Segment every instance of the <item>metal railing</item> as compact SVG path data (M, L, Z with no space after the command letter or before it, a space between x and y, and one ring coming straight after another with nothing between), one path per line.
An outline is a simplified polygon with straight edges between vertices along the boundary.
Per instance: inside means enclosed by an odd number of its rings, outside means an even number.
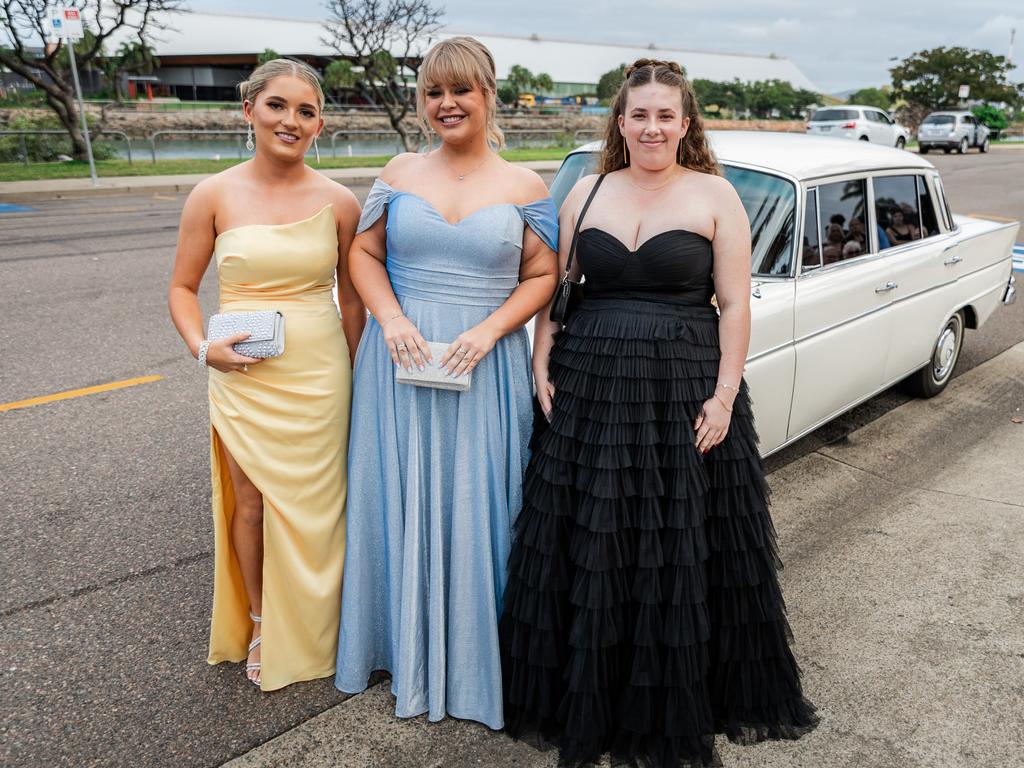
M404 147L400 146L400 139L397 133L393 130L336 130L330 136L331 157L337 157L337 138L340 136L389 136L394 138L399 151L404 151ZM418 137L418 143L422 144L423 139L418 130L414 135Z
M19 136L22 161L24 165L29 166L28 150L25 137L31 135L57 135L70 138L66 130L46 129L27 129L25 130L0 130L0 136L14 135ZM98 136L116 136L126 143L127 150L127 157L129 164L133 163L132 145L130 137L124 131L104 130L98 131L91 131L89 135Z
M242 137L246 136L247 131L236 129L230 129L218 130L214 129L190 130L171 129L153 132L148 138L151 153L152 163L157 163L157 139L162 136L180 135L183 136L214 136L218 135L227 136L236 136L236 141L238 156L240 160L244 158Z

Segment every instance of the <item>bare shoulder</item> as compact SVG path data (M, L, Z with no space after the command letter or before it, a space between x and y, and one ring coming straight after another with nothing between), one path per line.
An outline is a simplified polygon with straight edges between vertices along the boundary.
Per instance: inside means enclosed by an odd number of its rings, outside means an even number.
M581 206L600 178L600 174L590 174L579 179L570 191L563 204L563 208L568 210L577 211Z
M549 196L548 187L538 173L529 168L511 163L506 161L504 172L515 200L516 204L526 204Z
M358 217L361 210L361 207L354 193L342 183L318 173L318 188L322 190L328 202L333 206L336 218L340 220L343 216Z
M423 155L411 152L405 152L394 156L385 166L379 175L379 179L389 184L393 182L417 163L422 161Z
M708 173L699 172L694 174L695 180L700 186L701 190L723 201L731 201L736 200L738 196L734 187L724 176Z
M208 214L212 219L216 214L219 201L222 197L225 186L224 171L215 175L207 177L194 186L188 195L185 202L185 211L194 215Z

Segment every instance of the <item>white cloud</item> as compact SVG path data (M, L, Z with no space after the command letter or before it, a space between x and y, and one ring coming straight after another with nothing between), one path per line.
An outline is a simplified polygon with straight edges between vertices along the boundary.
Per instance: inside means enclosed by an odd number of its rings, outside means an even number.
M790 18L779 18L767 24L755 25L738 25L733 28L738 37L749 39L790 40L797 39L804 30L804 26L800 19Z

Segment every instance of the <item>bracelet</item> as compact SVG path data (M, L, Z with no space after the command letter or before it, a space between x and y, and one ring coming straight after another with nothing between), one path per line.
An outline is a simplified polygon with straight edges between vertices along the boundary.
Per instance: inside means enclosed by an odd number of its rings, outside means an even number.
M207 368L207 354L211 342L208 340L203 340L198 348L197 360L200 367Z
M716 393L712 394L714 398L718 399L723 405L727 411L727 412L732 413L733 409L727 405L725 401Z
M400 312L385 320L381 325L382 331L386 325L393 320L404 316L404 312Z
M738 394L739 392L738 388L729 384L723 383L718 383L717 386L722 388L726 390L732 390Z

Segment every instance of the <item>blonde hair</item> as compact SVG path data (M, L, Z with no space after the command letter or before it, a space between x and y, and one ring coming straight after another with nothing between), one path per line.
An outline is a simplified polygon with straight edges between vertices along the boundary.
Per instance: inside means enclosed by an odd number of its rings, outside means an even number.
M239 90L242 100L254 103L259 94L264 90L273 79L283 76L294 76L304 81L313 88L317 96L319 109L322 113L325 102L325 98L319 76L313 68L303 62L289 59L273 59L259 66L250 74L249 78L238 85Z
M655 82L679 89L682 103L682 114L691 120L677 152L677 163L685 168L721 176L721 169L707 141L700 109L692 86L683 74L680 65L675 62L643 58L636 61L625 70L625 78L612 104L606 126L604 147L601 158L600 173L608 173L628 166L625 152L624 141L618 125L619 116L624 114L629 90Z
M424 136L430 136L431 131L426 116L426 93L430 87L445 84L454 84L479 87L484 92L486 107L486 134L488 143L497 150L504 146L504 136L497 123L496 82L496 72L493 56L484 45L472 37L458 36L437 43L425 55L418 73L416 89L416 104L417 120Z

